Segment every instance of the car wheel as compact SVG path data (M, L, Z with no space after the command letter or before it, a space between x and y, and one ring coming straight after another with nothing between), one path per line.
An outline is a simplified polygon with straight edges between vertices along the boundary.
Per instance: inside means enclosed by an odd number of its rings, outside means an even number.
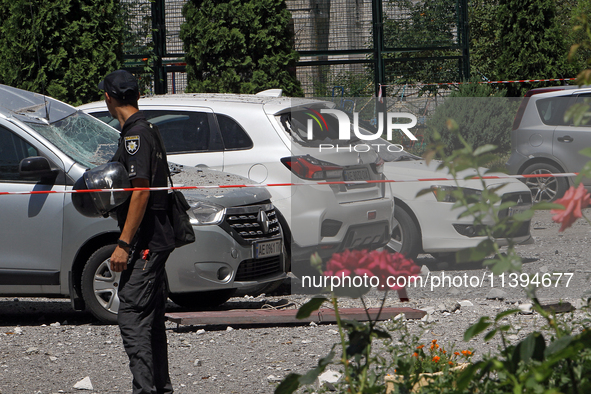
M551 202L563 196L568 187L568 182L566 178L562 177L541 177L539 178L526 178L522 181L530 188L532 195L533 202ZM544 163L537 163L527 167L522 173L524 175L529 175L558 173L563 172L556 167L552 165Z
M117 322L117 314L119 306L118 289L121 273L111 272L109 261L110 257L115 249L115 245L107 245L102 247L93 253L87 262L82 273L81 287L82 295L87 308L96 318L105 323L113 324Z
M224 303L232 297L236 291L236 289L224 289L220 290L217 290L201 292L181 293L173 293L169 294L169 298L178 305L184 307L194 309L207 309L219 306Z
M394 220L391 238L386 247L391 251L401 253L410 259L415 259L421 250L421 238L418 226L407 211L401 208L397 207L394 212Z

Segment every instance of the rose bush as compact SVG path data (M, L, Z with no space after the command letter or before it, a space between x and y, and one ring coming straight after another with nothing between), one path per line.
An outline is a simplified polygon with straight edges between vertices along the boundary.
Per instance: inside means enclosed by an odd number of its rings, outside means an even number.
M591 195L588 193L581 182L576 189L572 186L567 190L562 198L556 200L555 203L563 206L565 208L556 208L551 210L551 213L555 215L552 218L554 221L561 224L560 232L564 231L580 218L584 217L581 209L588 207L591 203ZM585 217L588 222L589 220Z
M347 250L342 253L333 254L331 258L326 264L326 268L323 274L326 277L338 277L340 285L344 278L350 278L349 284L355 283L354 278L369 277L369 283L373 283L378 290L384 291L384 296L376 319L372 320L364 300L363 296L369 289L358 289L353 284L353 292L350 284L344 289L332 289L330 299L323 296L313 298L299 308L296 318L305 318L320 308L323 303L328 302L334 307L340 337L341 357L333 362L335 343L330 353L319 361L318 367L305 374L290 373L274 391L278 394L291 394L301 386L312 384L328 365L337 364L344 369L343 391L354 393L384 392L386 387L385 377L388 369L375 370L372 365L386 362L378 355L372 354L372 343L374 339L387 340L391 338L389 333L376 325L385 302L388 290L404 290L397 284L388 284L388 277L397 278L404 277L408 283L413 281L413 276L420 272L420 268L411 260L407 259L400 253L391 253L387 251ZM340 319L337 295L345 295L360 298L367 315L367 323ZM312 265L321 268L322 264L317 255L312 257Z

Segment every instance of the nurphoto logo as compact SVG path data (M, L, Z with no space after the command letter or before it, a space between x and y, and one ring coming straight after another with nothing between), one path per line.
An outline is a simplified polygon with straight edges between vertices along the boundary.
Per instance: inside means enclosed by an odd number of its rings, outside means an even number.
M308 107L306 114L310 116L307 122L307 140L313 140L313 127L315 121L321 131L328 130L328 125L322 114L330 114L335 116L338 121L339 140L351 140L351 124L349 116L343 111L336 109L320 109L320 112ZM417 141L417 138L409 129L417 125L417 119L415 115L408 113L388 112L386 118L386 128L387 140L392 141L392 130L401 130L411 141ZM362 140L368 141L372 141L381 137L384 131L384 117L382 112L378 112L378 130L374 133L362 133L359 129L359 112L353 112L353 131L356 137ZM411 119L410 123L394 123L394 119Z

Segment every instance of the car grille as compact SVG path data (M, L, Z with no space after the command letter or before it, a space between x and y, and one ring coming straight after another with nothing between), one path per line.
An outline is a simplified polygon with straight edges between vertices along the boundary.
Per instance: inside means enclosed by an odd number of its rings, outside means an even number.
M282 272L281 260L281 256L274 256L266 258L247 260L242 261L239 266L236 273L235 281L250 281L259 279L264 277L270 275Z
M519 205L530 205L530 207L532 203L532 199L531 192L516 192L514 193L507 193L502 196L502 203L508 202L510 201L515 202Z
M272 204L258 204L254 205L228 208L226 212L225 223L229 231L235 235L235 239L245 241L249 243L262 240L277 238L281 236L281 231L277 214Z

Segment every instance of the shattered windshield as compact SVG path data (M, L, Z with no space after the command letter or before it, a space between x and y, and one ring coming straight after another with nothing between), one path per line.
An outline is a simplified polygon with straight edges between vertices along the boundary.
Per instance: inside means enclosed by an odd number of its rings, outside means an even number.
M27 124L71 158L85 167L90 168L106 163L113 157L116 151L118 144L119 133L117 131L91 116L79 111L58 121L50 124L45 123L27 122Z

